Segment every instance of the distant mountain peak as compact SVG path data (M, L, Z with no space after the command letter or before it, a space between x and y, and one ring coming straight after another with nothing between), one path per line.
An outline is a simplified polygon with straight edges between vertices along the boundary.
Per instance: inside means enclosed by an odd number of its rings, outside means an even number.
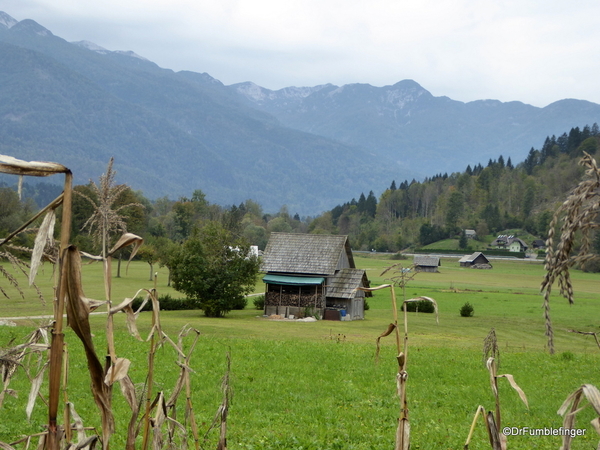
M2 11L0 11L0 26L4 26L9 29L13 26L18 23L18 21L6 13Z
M71 42L73 45L104 55L112 53L114 54L118 54L130 57L139 59L145 61L149 60L139 55L132 51L111 51L92 42L85 40L81 41Z
M44 27L33 20L29 19L25 19L15 24L11 27L12 29L24 32L31 34L36 34L44 37L49 36L53 36L52 32Z
M425 90L420 84L415 81L411 79L405 79L396 83L392 86L393 88L412 89Z
M126 51L116 50L118 51L114 51L114 53L119 54L130 57L139 59L145 61L150 61L146 58L145 58L138 54L132 51Z
M236 92L253 101L259 103L268 100L277 100L304 99L316 92L326 88L337 87L330 84L319 85L311 87L299 87L293 86L287 87L274 91L260 86L252 82L242 82L231 86Z
M73 45L93 51L102 54L106 54L110 52L110 51L90 41L84 40L81 41L71 42Z

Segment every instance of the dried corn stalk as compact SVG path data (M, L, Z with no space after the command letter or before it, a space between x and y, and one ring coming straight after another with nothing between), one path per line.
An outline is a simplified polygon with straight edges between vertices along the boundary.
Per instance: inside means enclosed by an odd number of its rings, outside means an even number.
M497 339L494 328L491 328L490 331L484 340L483 353L483 363L487 365L487 362L490 357L494 358L498 365L500 364L499 355L499 348L497 343Z
M138 430L136 424L141 404L136 395L135 388L128 374L129 360L116 356L112 323L113 315L121 311L127 313L129 333L141 340L134 322L143 306L135 313L131 306L133 300L142 290L115 307L111 306L111 278L110 265L113 254L125 246L133 245L132 258L141 244L141 238L126 232L110 251L105 250L108 239L105 219L112 217L119 226L118 210L110 210L112 204L123 188L111 190L114 174L110 160L108 173L101 180L100 191L106 194L88 225L100 225L103 248L101 256L85 255L104 262L106 301L102 302L85 298L81 281L81 256L75 247L69 246L71 219L72 173L63 166L51 163L26 162L0 155L0 172L22 175L44 176L60 173L65 173L65 186L63 194L0 243L5 248L10 246L9 241L45 214L37 236L32 254L30 277L32 283L45 253L44 249L53 242L55 210L62 205L60 248L56 259L58 263L54 322L50 347L49 374L48 431L32 436L28 436L11 445L0 442L0 448L7 449L24 441L29 449L32 438L39 437L38 449L58 450L64 440L64 449L94 449L98 441L98 436L86 437L82 422L66 395L68 363L63 351L65 347L63 329L63 314L66 309L68 322L83 343L92 382L92 392L102 414L102 449L108 449L110 436L115 428L111 410L111 395L113 382L119 381L124 395L132 411L128 432L126 449L133 450ZM177 381L175 391L167 403L162 392L158 393L154 402L148 405L144 420L152 429L153 449L175 448L175 431L179 430L182 436L186 436L185 427L176 420L175 405L178 396L185 385L187 399L185 420L191 424L196 449L199 449L199 440L191 402L190 369L189 362L198 337L187 355L183 351L182 338L188 331L180 333L179 345L175 345L160 329L159 306L156 289L147 291L145 302L152 301L153 309L152 328L147 339L151 341L150 365L146 391L149 399L152 391L152 376L156 349L165 342L170 342L179 351L181 374ZM89 312L103 304L108 304L107 338L109 345L108 366L104 368L94 349L89 320ZM4 388L0 394L0 403L5 394L11 394L7 383L23 356L23 349L39 351L46 350L49 346L29 342L11 352L0 353L0 364ZM34 400L38 396L45 365L40 362L35 376L30 376L32 387L27 408L28 415L33 410ZM61 381L66 406L64 416L65 428L59 426L57 421ZM77 432L77 443L71 443L71 417ZM165 445L161 428L169 423L168 441ZM0 266L0 272L19 288L9 273ZM148 433L144 433L144 449L148 443ZM187 448L187 436L181 440ZM227 402L222 417L226 418Z
M94 347L89 319L90 309L89 300L84 296L81 280L81 260L77 247L71 246L67 249L64 268L67 285L65 300L68 320L68 325L72 328L83 344L87 359L91 380L94 399L101 412L102 420L103 448L107 448L110 437L114 431L114 419L112 414L110 390L104 381L105 376L104 368L97 355Z
M396 439L395 450L408 450L410 446L410 424L408 415L408 411L406 389L406 384L408 376L406 369L407 364L408 342L408 318L406 304L411 302L426 301L431 302L434 307L436 315L436 321L439 325L437 302L429 297L421 297L405 300L403 301L404 323L404 342L402 347L400 341L400 334L398 326L398 320L397 305L394 286L389 284L385 284L374 288L358 288L358 289L369 292L387 288L391 288L392 307L394 322L390 324L386 330L377 339L377 355L379 354L380 342L381 338L388 336L393 332L395 332L397 351L398 372L396 378L397 389L400 405L400 412L399 421L396 433ZM403 287L404 288L406 284L406 278L401 276Z
M480 405L478 407L471 426L470 431L463 449L467 450L474 431L477 419L481 415L485 423L492 450L506 450L507 447L506 436L500 432L501 428L501 416L499 395L497 382L498 378L506 378L509 382L512 388L518 393L520 398L529 409L528 402L525 394L515 381L513 375L509 374L498 375L495 359L491 356L486 363L490 378L490 384L495 400L495 413L489 412L485 414L485 408Z
M43 361L43 355L49 348L48 343L47 332L45 328L40 328L29 334L25 343L4 349L0 349L0 378L3 384L3 388L0 394L0 409L2 406L5 394L16 395L16 392L7 388L18 367L22 366L25 370L29 378L32 379L32 387L29 396L29 401L26 408L26 412L29 419L35 400L39 394L39 389L46 367ZM35 356L37 359L37 374L33 379L28 370L28 365L24 363L25 358Z
M166 404L170 417L176 421L176 402L184 386L185 386L186 401L184 419L184 428L189 422L196 450L199 450L199 438L198 431L193 412L193 408L191 400L191 393L190 372L192 372L190 365L191 356L200 335L199 330L193 330L196 334L195 339L187 355L183 354L183 337L187 336L191 330L187 325L179 332L178 341L176 345L163 333L164 336L167 340L179 353L179 359L178 364L180 368L180 375L169 399ZM169 436L169 443L174 446L174 431L172 426ZM183 440L187 441L185 435Z
M230 380L231 358L229 353L227 353L227 366L225 374L223 378L221 389L223 394L221 405L219 407L211 425L203 438L206 440L210 431L218 425L220 429L220 435L216 450L227 450L227 420L232 393L229 381Z
M553 329L550 314L550 295L554 282L558 281L560 294L568 299L569 303L573 303L574 299L573 289L569 269L576 264L584 264L597 256L590 253L591 241L591 231L598 228L597 220L600 209L600 171L593 157L586 153L579 163L586 167L586 177L572 192L555 213L549 227L545 264L546 274L541 285L541 290L544 296L544 314L546 325L546 333L550 354L554 353ZM577 232L581 232L581 247L574 255L574 246ZM555 229L561 221L562 222L559 239L555 246Z
M64 190L61 198L54 201L50 209L55 209L61 202L63 207L62 212L60 249L58 261L59 265L57 286L58 292L55 307L55 324L52 337L50 362L48 422L48 435L47 448L53 450L59 450L59 431L57 419L62 363L62 349L64 341L63 326L64 297L66 288L62 269L64 254L69 243L72 212L71 206L72 192L72 172L64 166L59 164L46 162L27 162L8 156L0 155L0 172L24 176L48 176L58 174L65 174ZM4 244L12 238L14 232L1 243Z
M600 350L600 341L598 337L598 333L594 332L585 332L574 330L569 329L568 332L580 334L585 335L590 335L594 337L596 343Z
M570 394L558 411L558 414L564 416L563 427L565 429L573 430L575 427L575 422L576 414L586 406L580 407L581 401L585 398L594 409L599 416L600 416L600 392L595 386L588 384L584 384L577 390ZM570 450L573 437L568 433L563 435L561 450ZM599 435L600 433L600 417L598 417L590 421ZM600 442L597 447L600 448Z
M82 229L88 229L90 234L95 242L101 247L101 254L104 259L107 255L109 238L112 233L120 231L126 233L127 229L126 224L120 212L129 207L144 207L139 203L132 203L115 207L114 206L119 197L128 187L126 184L116 185L115 180L116 173L113 169L114 158L110 158L106 173L100 176L99 185L90 180L90 186L96 195L98 201L95 201L80 191L76 191L76 194L86 199L94 208L94 212L83 225Z

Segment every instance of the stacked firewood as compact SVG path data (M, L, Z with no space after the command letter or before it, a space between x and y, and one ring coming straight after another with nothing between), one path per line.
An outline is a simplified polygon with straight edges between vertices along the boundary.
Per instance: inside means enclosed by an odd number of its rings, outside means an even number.
M288 294L284 293L281 294L277 292L267 292L265 298L265 306L272 306L283 305L287 306L310 307L322 307L322 299L313 295Z

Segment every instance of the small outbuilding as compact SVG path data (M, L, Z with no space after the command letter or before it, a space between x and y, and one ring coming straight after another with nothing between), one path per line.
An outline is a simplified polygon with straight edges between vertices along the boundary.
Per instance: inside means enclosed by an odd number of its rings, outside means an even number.
M464 232L467 239L475 239L477 238L477 234L475 230L471 229L465 229Z
M491 268L488 258L481 252L476 252L470 255L467 255L460 259L459 262L461 267L483 267L485 264Z
M438 267L441 267L441 262L440 257L433 256L427 255L415 255L414 258L413 263L415 267L415 271L420 272L431 272L435 273L439 272Z
M333 235L321 235L286 233L271 233L260 267L267 274L262 278L266 285L264 314L269 315L276 314L288 317L299 317L305 315L307 311L315 312L325 319L344 320L364 319L364 297L373 295L357 288L370 286L365 270L356 268L347 236Z

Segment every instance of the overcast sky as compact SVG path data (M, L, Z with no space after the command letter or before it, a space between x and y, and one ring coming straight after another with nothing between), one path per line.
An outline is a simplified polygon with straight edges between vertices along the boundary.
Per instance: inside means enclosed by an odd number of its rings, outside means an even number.
M542 107L564 98L576 98L600 103L600 0L242 0L0 0L0 9L17 20L32 19L68 41L88 40L110 50L131 50L165 68L206 72L226 84L249 81L270 89L331 83L335 84L366 83L376 86L390 85L404 79L413 79L436 96L446 96L464 102L481 99L516 100Z

